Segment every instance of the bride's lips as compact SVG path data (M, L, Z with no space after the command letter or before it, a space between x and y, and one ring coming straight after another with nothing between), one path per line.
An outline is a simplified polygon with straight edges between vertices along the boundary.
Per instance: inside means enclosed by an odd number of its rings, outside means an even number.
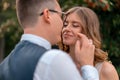
M74 36L68 33L63 33L63 37L66 38Z

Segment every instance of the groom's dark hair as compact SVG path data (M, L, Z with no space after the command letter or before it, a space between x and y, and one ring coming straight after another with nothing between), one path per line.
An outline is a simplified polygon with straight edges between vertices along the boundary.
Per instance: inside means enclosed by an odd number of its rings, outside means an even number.
M22 27L25 28L27 24L28 25L32 25L36 24L39 14L46 8L50 9L54 9L56 4L55 1L57 0L16 0L16 9L18 20Z

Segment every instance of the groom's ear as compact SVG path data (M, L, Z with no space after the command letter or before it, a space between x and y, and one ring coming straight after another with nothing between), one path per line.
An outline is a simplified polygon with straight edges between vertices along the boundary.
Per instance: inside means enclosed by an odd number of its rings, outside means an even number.
M50 16L49 9L44 9L43 13L43 17L45 21L45 22L50 23Z

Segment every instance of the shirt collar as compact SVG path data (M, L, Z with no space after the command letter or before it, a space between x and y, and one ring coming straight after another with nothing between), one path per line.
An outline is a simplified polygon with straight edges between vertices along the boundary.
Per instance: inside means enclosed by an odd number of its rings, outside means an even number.
M30 42L31 42L40 46L42 46L47 49L51 49L51 45L50 42L43 38L32 34L23 34L21 38L21 42L22 40L26 40Z

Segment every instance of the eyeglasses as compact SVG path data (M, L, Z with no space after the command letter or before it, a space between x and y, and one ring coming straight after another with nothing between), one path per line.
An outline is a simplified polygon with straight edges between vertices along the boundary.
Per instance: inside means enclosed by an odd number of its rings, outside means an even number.
M60 14L62 19L63 19L63 17L67 14L64 12L57 11L55 10L49 9L49 11ZM44 15L43 14L43 13L44 12L40 13L40 16Z

